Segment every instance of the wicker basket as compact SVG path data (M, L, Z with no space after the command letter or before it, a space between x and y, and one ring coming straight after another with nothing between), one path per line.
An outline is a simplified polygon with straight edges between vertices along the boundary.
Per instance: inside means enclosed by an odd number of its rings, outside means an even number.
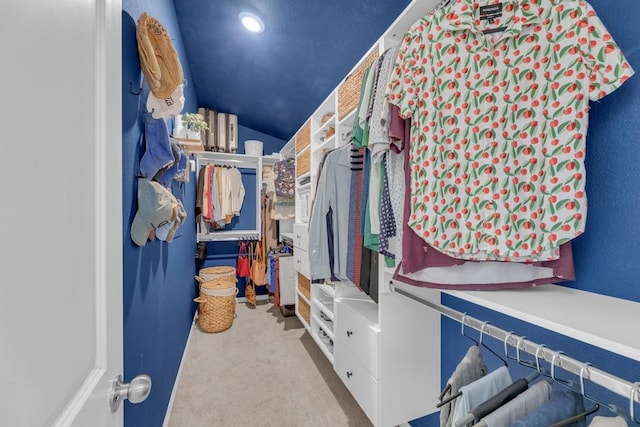
M198 324L203 331L212 333L221 332L231 327L235 316L236 298L238 291L235 285L235 281L227 280L216 280L206 281L196 275L196 279L200 284L199 297L193 300L199 304L198 311Z
M298 289L302 295L303 294L308 300L311 300L310 285L310 280L300 273L297 273L298 283Z
M308 303L303 299L299 296L298 297L298 311L307 324L310 325L310 308Z
M306 150L300 155L296 157L296 178L306 173L310 172L311 166L311 161L310 150Z
M200 269L199 275L204 281L221 280L227 280L237 282L236 271L234 267L230 266L217 266L215 267L208 267Z
M298 154L302 151L309 146L311 138L311 126L310 121L307 121L296 135L295 138L296 154Z
M366 70L378 57L378 50L373 50L356 69L353 73L346 77L342 83L338 88L338 118L341 120L357 107L359 101L363 76Z

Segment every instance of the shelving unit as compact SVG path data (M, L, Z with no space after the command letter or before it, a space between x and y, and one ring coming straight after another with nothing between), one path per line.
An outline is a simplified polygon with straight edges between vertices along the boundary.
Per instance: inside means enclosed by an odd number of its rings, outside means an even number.
M261 238L261 232L260 220L262 177L262 173L263 157L240 154L235 154L212 152L199 152L194 154L196 165L196 171L200 171L200 168L208 164L212 164L236 167L240 169L254 169L256 174L255 183L255 225L253 229L230 230L221 230L208 233L197 233L197 242L236 240L247 238ZM265 162L271 162L273 157L269 157Z
M398 425L434 412L441 385L441 314L397 292L391 292L388 284L392 281L393 271L380 261L378 304L346 283L337 283L335 287L324 284L312 284L309 298L301 300L310 306L311 316L305 325L322 351L333 364L337 373L375 426ZM440 303L443 293L513 317L640 362L640 335L636 331L640 318L640 303L552 285L535 288L486 292L446 291L415 287L393 281L394 287L408 289L428 300ZM309 175L314 186L323 151L342 146L350 142L356 109L351 92L353 87L361 88L354 79L372 57L400 44L407 29L438 4L440 0L413 0L402 13L311 116L303 128L309 132L309 144L305 145L303 155L311 157ZM333 340L333 353L320 338L323 333ZM297 193L306 197L307 185L297 185ZM303 209L295 220L302 226L306 215ZM335 134L327 139L325 130L334 125ZM322 118L329 113L335 113L323 123ZM309 238L293 233L301 240ZM327 323L322 317L328 317L332 323Z
M640 322L640 303L632 301L597 294L555 285L548 285L535 288L504 290L499 292L451 291L442 292L461 299L525 321L558 333L627 357L640 362L640 336L637 332L637 326ZM617 325L613 329L610 325Z

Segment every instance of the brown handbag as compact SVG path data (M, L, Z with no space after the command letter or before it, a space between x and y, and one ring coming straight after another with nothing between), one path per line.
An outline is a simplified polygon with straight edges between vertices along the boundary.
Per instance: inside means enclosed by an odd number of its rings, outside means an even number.
M251 258L251 278L254 284L259 286L265 285L266 265L264 260L264 256L262 248L262 242L258 241L255 245L255 252ZM253 248L253 245L250 246L250 252Z
M250 277L251 273L250 266L250 261L247 252L246 242L241 242L237 261L236 272L239 277Z

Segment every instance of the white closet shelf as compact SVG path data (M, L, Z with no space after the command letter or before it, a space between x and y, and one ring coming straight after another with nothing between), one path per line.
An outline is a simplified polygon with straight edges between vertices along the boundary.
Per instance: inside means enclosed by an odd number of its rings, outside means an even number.
M227 164L241 168L245 167L255 169L262 158L262 156L253 156L242 154L237 154L213 152L202 152L193 154L200 163L200 164L213 163Z
M335 114L334 114L329 118L324 122L325 123L319 124L318 128L315 132L314 130L313 136L317 136L322 134L329 126L335 126Z
M300 182L306 178L310 177L311 175L310 171L305 173L296 178L296 183ZM299 184L298 187L300 187Z
M356 109L354 109L351 111L344 117L338 122L341 127L344 126L352 127L354 122L355 117Z
M231 240L256 239L260 237L259 232L245 231L240 230L238 231L229 230L231 231L214 231L207 234L198 234L197 237L198 241L214 241Z
M338 301L343 304L350 306L354 311L356 313L365 319L369 326L379 332L380 328L378 320L378 306L374 301L370 300L351 298L339 298L335 301Z
M334 361L334 357L333 353L329 351L328 347L328 344L324 343L316 333L311 333L311 335L314 340L320 349L330 362L333 366Z
M331 309L318 299L314 298L312 302L316 306L323 312L333 321L335 320L334 318L333 309Z
M637 327L640 323L640 303L613 297L596 294L557 285L545 285L533 288L493 291L442 291L447 294L516 318L635 360L640 362L640 335L637 331Z
M296 188L297 191L303 191L311 188L311 182L309 182L303 185L298 185Z
M335 336L332 330L323 319L314 314L313 317L316 322L325 332L330 339L335 340Z
M327 284L325 283L317 283L312 286L316 286L326 294L332 298L335 298L336 294L335 287Z
M330 149L334 148L335 142L335 134L334 134L321 143L316 147L313 150L314 153L322 153L324 149Z

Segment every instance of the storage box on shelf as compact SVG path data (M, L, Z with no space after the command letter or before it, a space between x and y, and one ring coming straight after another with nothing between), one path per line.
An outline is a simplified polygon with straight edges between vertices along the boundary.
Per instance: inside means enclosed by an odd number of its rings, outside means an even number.
M368 66L372 64L375 59L380 55L376 45L363 60L362 59L352 73L347 76L338 88L338 119L341 120L357 107L360 96L362 81L365 72Z
M310 318L310 306L308 302L298 293L297 303L295 309L296 314L301 321L302 321L304 326L309 330L311 321Z

